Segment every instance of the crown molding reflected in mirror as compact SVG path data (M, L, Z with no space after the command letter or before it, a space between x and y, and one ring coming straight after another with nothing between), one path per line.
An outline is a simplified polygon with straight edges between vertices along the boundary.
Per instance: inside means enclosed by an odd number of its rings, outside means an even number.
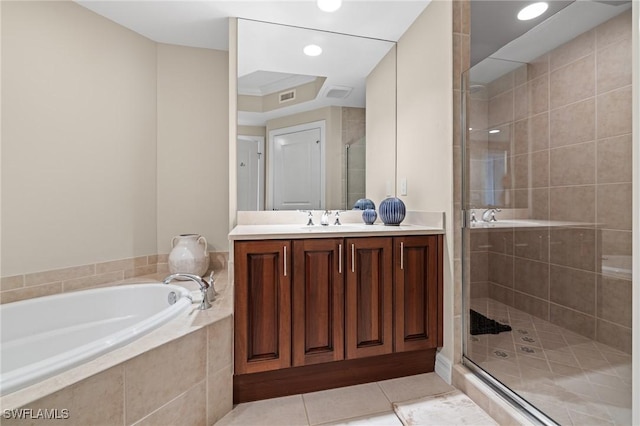
M369 195L370 185L383 187L376 192L385 195L395 188L395 42L243 19L237 19L237 119L236 158L238 210L351 209L356 200ZM318 56L307 56L303 50L310 45L320 46L321 52ZM366 152L370 142L375 144L375 152Z

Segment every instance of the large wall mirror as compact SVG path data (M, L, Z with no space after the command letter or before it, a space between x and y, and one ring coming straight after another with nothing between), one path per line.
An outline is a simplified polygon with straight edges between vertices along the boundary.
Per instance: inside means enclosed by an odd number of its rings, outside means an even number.
M356 200L367 196L367 171L373 153L366 154L374 145L377 155L386 155L387 191L395 185L395 140L395 42L374 39L250 20L238 19L237 34L238 75L237 184L239 210L351 209ZM378 148L382 142L393 158ZM378 143L370 133L377 128Z

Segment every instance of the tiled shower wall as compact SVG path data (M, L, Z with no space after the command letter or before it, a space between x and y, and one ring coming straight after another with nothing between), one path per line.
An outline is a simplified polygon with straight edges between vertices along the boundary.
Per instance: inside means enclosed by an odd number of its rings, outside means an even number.
M613 260L624 263L631 257L632 178L631 147L632 116L631 57L631 10L581 35L521 68L489 84L469 113L477 121L472 125L500 129L500 133L484 141L471 134L477 152L492 145L508 148L510 169L505 184L507 195L505 206L529 210L529 218L584 223L579 227L472 232L471 262L472 296L488 296L596 340L628 352L631 348L631 277L602 271ZM471 187L477 202L481 201L485 188L472 178Z
M116 284L128 279L158 273L169 273L168 263L168 254L159 254L79 266L7 277L1 277L0 282L0 303L8 303L38 297ZM209 270L216 272L227 269L228 253L224 252L209 252L210 261Z
M343 146L349 145L349 149L343 152L347 160L342 162L343 166L343 186L347 195L345 209L350 210L357 200L365 197L365 182L366 140L365 133L366 125L364 108L342 107L342 138Z

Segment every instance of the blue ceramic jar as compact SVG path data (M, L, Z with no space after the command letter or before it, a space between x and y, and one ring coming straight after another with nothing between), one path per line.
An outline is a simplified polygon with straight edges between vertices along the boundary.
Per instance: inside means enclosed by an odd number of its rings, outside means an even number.
M398 198L394 197L389 197L382 201L379 207L379 214L381 219L385 225L389 225L396 226L400 224L404 219L406 214L406 208L404 202Z
M368 208L363 211L362 216L363 220L367 225L371 225L374 223L378 216L375 210L370 208Z

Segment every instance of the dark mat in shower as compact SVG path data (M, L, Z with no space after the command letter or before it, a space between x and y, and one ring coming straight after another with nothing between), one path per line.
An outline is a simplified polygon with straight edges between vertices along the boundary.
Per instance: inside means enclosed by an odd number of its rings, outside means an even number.
M498 322L494 320L490 319L483 315L473 310L470 310L470 321L471 335L490 334L496 334L507 331L511 331L512 329L509 325L505 325Z

